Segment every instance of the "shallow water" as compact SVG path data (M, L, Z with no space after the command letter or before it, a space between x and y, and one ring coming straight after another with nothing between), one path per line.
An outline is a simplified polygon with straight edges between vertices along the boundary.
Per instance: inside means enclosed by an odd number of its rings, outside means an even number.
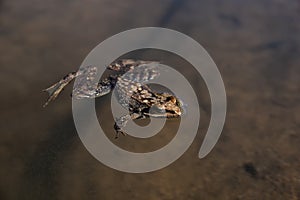
M300 101L299 87L300 83L300 2L295 0L253 0L242 1L234 0L224 1L214 0L205 2L192 0L128 1L73 1L1 0L0 5L0 74L1 90L0 117L1 123L0 158L1 164L0 199L169 199L300 199L299 141ZM160 60L181 71L198 90L198 98L201 103L201 118L200 127L195 141L184 155L168 167L158 171L145 174L129 174L116 171L105 166L92 157L82 144L77 134L72 117L70 87L58 99L46 108L41 108L47 96L40 91L70 72L77 69L87 54L99 43L112 35L128 29L144 26L161 26L177 30L190 36L203 45L215 61L222 75L226 89L228 101L228 109L226 123L220 139L211 153L204 159L198 159L197 155L209 122L210 114L210 102L208 93L203 81L184 60L166 52L152 51L133 52L125 56L139 58ZM148 141L124 137L112 142L126 149L138 151L148 151L161 147L173 138L173 129L179 124L174 120L169 122L161 135ZM108 105L111 96L106 96L96 101L99 119L104 128L108 130L108 137L113 138L112 119Z

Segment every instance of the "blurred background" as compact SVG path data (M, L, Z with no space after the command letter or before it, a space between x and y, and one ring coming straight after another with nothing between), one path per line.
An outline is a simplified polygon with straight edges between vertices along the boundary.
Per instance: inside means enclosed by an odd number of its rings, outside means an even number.
M156 0L152 1L130 0L125 1L95 0L43 0L0 0L0 85L1 89L0 108L0 164L0 199L178 199L300 199L300 102L300 0L215 0L207 1L185 0ZM202 78L194 75L192 67L183 60L165 52L133 52L123 57L132 58L157 59L184 72L194 86L199 88L198 96L202 109L200 126L196 139L192 145L182 157L168 167L158 171L144 174L130 174L116 171L95 160L85 148L78 137L72 117L70 87L54 102L45 108L41 108L47 97L42 91L68 73L77 69L85 57L97 44L111 36L125 30L145 26L154 26L170 28L188 35L203 45L216 63L222 75L226 89L228 101L228 109L226 123L219 141L211 153L203 159L198 159L197 155L209 123L210 113L209 95ZM151 145L162 146L173 137L173 130L177 128L178 122L173 120L167 124L165 131L150 142L126 137L122 137L113 142L122 147L134 150L153 150ZM111 133L109 137L113 138L113 120L109 109L110 95L97 100L97 108L100 122Z

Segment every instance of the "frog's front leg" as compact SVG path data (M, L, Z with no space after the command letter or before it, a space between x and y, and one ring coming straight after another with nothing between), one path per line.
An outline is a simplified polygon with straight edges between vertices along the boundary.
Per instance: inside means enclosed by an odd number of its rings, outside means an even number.
M137 113L130 113L132 114L127 114L117 118L114 125L114 129L116 132L115 138L117 139L118 138L120 133L125 136L127 134L121 129L124 128L129 120L132 119L132 120L141 118L143 116Z

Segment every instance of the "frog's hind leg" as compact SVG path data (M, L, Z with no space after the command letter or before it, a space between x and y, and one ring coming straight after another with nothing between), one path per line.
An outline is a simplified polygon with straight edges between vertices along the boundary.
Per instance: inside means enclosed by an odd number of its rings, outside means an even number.
M68 74L58 82L54 84L48 88L42 91L48 92L49 96L46 102L43 106L44 107L46 107L49 103L50 102L56 99L57 97L61 92L64 88L65 87L79 74L76 72L72 72Z
M93 66L87 66L82 68L81 68L76 72L72 72L68 74L64 77L58 82L43 91L48 92L49 96L46 102L43 106L47 106L51 101L55 100L62 91L70 82L76 78L78 79L74 86L73 91L74 97L77 98L83 98L81 97L90 98L94 98L100 96L102 96L110 92L112 87L112 83L110 83L111 80L102 81L101 84L96 85L93 81L97 72L97 68Z
M139 114L135 113L131 113L133 114L127 114L117 118L114 125L114 129L116 132L115 139L117 139L119 137L120 133L125 136L128 135L121 129L124 128L129 120L132 119L132 120L142 118L143 116Z

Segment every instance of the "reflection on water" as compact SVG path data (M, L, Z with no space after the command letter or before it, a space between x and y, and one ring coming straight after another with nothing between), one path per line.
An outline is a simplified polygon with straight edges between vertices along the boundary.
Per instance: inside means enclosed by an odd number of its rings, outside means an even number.
M166 10L161 17L156 26L160 27L164 27L168 25L171 22L172 18L178 11L183 5L184 4L184 0L172 0L169 4L168 8Z
M0 109L1 131L0 150L1 168L0 199L87 199L214 199L295 199L300 198L299 143L299 85L300 75L299 44L300 18L299 1L292 0L239 1L235 0L225 1L214 0L205 2L192 0L163 0L158 2L133 0L121 2L105 0L101 1L42 1L0 0L0 65L1 97ZM201 160L197 159L197 154L210 119L210 99L203 81L186 61L173 55L157 51L134 52L124 56L161 61L181 71L196 89L201 106L201 123L196 140L186 153L178 160L167 168L149 174L128 174L115 171L103 165L91 156L78 138L72 118L70 93L72 88L67 88L58 100L45 109L41 108L46 96L41 91L67 73L76 70L89 51L100 42L112 35L124 30L144 26L162 26L180 31L192 37L203 45L214 59L223 77L228 99L228 109L226 125L219 141L209 156ZM127 136L113 142L124 148L133 149L152 149L153 145L159 147L172 138L176 121L171 121L166 128L166 133L155 141L134 140ZM107 96L96 101L100 123L110 132L113 122L108 105L111 97Z

